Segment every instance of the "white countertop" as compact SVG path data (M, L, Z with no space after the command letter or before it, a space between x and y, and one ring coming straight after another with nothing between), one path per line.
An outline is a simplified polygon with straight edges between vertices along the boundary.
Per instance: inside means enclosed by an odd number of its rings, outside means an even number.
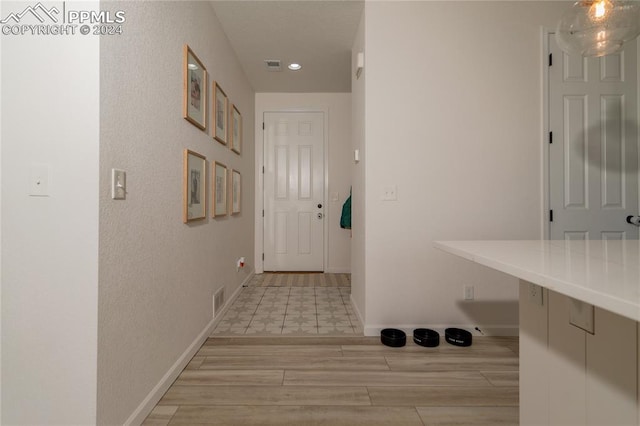
M609 240L573 241L538 240L536 241L445 241L433 242L436 248L519 278L640 322L640 240L621 241Z

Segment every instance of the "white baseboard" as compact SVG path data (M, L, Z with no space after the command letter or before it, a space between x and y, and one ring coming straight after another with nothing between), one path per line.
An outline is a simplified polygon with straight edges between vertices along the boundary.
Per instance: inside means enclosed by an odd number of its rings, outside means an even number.
M469 331L475 336L519 336L519 326L492 326L478 327L483 331L481 332L475 330L476 325L471 325L465 324L461 325L421 324L407 324L381 325L364 325L364 336L379 336L382 329L389 328L394 328L402 330L409 336L413 336L413 330L417 328L427 328L438 332L443 340L444 339L445 329L451 327L460 328Z
M346 268L334 267L329 267L323 272L328 273L346 273L350 274L351 273L351 269L347 267Z
M140 425L153 409L161 398L184 369L210 335L220 321L224 314L241 292L243 287L248 284L255 273L252 271L226 302L218 315L210 321L183 353L169 369L160 380L157 384L134 411L125 422L124 425Z
M364 326L364 320L362 315L358 308L357 304L355 303L353 298L353 294L350 294L350 299L351 305L361 325Z
M474 325L447 325L435 324L427 325L423 324L379 325L366 325L362 315L353 299L353 294L351 294L350 301L354 311L358 319L363 326L365 336L380 336L381 329L390 328L394 328L404 330L408 337L413 335L413 330L420 328L428 328L436 331L440 334L442 339L444 339L445 329L451 327L461 328L469 331L476 336L519 336L519 325L510 325L506 326L500 325L478 326L481 331L476 330Z

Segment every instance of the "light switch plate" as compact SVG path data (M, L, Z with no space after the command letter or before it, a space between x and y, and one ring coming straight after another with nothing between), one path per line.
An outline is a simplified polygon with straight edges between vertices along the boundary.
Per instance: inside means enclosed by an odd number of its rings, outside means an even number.
M117 169L112 169L112 199L117 200L126 199L126 171Z
M387 201L396 201L397 199L397 186L393 185L387 185L382 188L382 200Z
M50 169L49 165L45 164L36 163L32 163L30 169L30 186L29 195L34 196L49 197L49 181Z

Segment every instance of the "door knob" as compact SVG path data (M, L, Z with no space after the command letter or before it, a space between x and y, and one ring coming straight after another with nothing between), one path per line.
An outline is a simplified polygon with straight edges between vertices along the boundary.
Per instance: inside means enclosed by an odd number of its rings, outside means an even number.
M318 204L317 206L318 208L322 208L324 206L322 204Z
M317 213L317 217L318 219L322 219L323 218L323 214L321 213Z
M631 216L627 216L626 221L628 223L640 227L640 216L635 216L629 215Z

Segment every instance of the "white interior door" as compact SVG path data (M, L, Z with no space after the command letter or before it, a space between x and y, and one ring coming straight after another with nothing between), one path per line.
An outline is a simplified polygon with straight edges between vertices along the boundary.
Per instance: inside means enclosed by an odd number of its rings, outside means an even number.
M623 52L600 58L586 58L576 55L568 55L560 50L552 33L548 39L553 62L549 69L549 118L550 128L549 163L550 225L550 239L638 239L638 228L626 222L626 216L638 214L638 196L637 81L636 42L627 43Z
M264 114L265 134L264 207L264 271L323 271L324 265L324 114L320 112L275 112Z

